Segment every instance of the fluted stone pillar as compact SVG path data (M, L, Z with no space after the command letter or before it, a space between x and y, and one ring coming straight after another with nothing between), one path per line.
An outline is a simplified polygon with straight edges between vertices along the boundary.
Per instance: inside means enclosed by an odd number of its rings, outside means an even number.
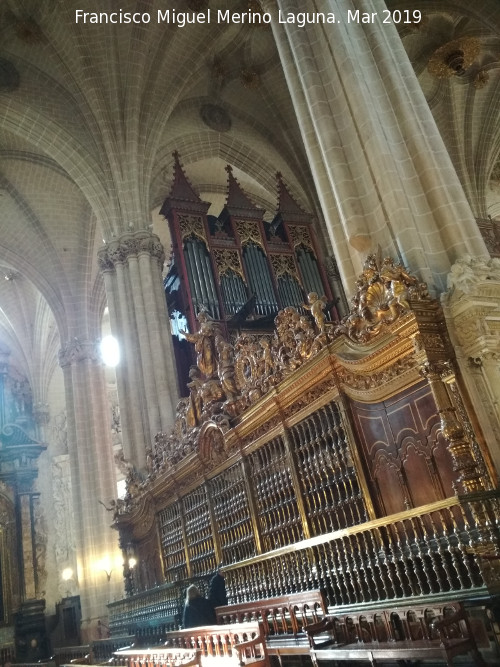
M116 370L118 395L121 415L124 457L142 469L146 462L145 449L152 444L155 434L161 431L168 432L173 424L178 394L177 383L169 321L161 275L164 259L164 251L158 237L147 230L140 230L135 232L128 232L103 247L98 253L100 266L104 276L112 333L118 339L122 353L122 359Z
M262 0L262 7L273 15L272 27L330 236L345 288L351 291L363 257L380 245L383 254L398 257L429 284L431 291L442 291L451 265L460 254L467 252L480 256L488 256L469 205L395 26L382 23L384 4L382 0L358 0L355 9L376 17L369 23L347 19L354 8L352 0L316 0L309 9L335 15L337 23L300 26L296 23L280 23L278 13L295 15L307 8L301 0Z
M67 439L70 470L76 550L78 569L77 576L82 606L82 638L95 639L97 622L107 618L107 602L123 595L123 583L121 559L116 532L111 529L112 517L101 503L108 503L110 499L116 498L116 478L111 439L111 418L104 374L97 342L82 338L69 339L60 351L59 360L63 371L67 414Z

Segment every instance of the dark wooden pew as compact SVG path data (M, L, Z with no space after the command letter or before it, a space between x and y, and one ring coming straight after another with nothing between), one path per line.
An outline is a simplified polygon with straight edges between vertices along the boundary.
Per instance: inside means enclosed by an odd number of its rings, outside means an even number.
M237 667L243 665L252 665L252 667L269 667L269 662L265 635L261 623L254 621L227 625L205 626L189 629L170 631L165 634L165 647L172 648L181 648L185 649L195 647L201 651L201 664L212 662L215 657L227 667Z
M402 607L364 613L353 613L326 617L320 622L306 626L305 630L309 638L311 659L316 667L323 661L349 661L363 660L375 665L377 660L392 661L435 659L442 659L451 667L454 656L471 653L477 667L485 667L485 663L478 649L467 614L460 602L441 607L423 606Z
M144 667L146 664L149 667L201 667L201 660L202 656L201 651L195 648L185 649L159 647L151 649L129 649L118 651L113 654L113 661L109 664L118 665L124 667Z
M303 630L304 626L318 622L326 614L327 606L323 595L319 589L278 597L247 602L216 608L217 619L219 623L231 624L254 621L262 623L263 631L266 638L267 651L269 655L277 656L281 665L281 657L293 655L309 655L309 643L306 635Z

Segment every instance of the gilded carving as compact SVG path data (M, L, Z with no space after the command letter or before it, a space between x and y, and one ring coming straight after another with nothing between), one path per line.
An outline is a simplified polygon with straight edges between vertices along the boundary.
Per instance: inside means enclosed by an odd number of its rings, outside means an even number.
M294 247L301 245L311 249L313 252L313 247L311 237L308 229L306 226L296 225L289 225L290 236Z
M293 256L289 256L280 254L270 254L270 259L273 270L276 276L280 277L287 274L298 279L295 263Z
M391 258L379 259L374 255L370 255L365 262L363 272L356 282L357 289L351 300L351 312L336 329L336 334L343 334L352 340L364 343L370 340L399 318L410 310L410 300L425 301L430 300L426 284L418 281L415 276L411 276L401 264L396 264Z
M237 274L245 281L243 270L241 263L239 254L237 250L221 249L213 249L213 254L218 271L220 276L232 271Z
M436 50L431 57L428 64L428 71L434 76L439 79L446 78L456 75L460 75L464 74L478 57L480 53L480 41L475 37L462 37L447 42Z
M179 214L179 224L183 241L192 236L196 237L206 243L207 242L205 230L202 217L200 216L189 214Z
M320 298L316 292L310 292L307 296L308 300L308 304L304 304L304 308L310 311L314 319L316 326L321 333L325 332L325 311L327 300L325 296L321 297Z
M291 418L300 410L309 406L336 386L335 380L331 377L329 377L309 390L301 394L299 398L283 410L283 416L287 419Z
M242 245L244 245L252 242L260 246L264 252L265 252L259 226L257 222L253 222L240 220L236 220L235 225Z
M188 386L190 394L178 402L176 420L171 433L158 433L147 455L147 480L131 475L125 510L142 494L149 481L179 466L189 466L189 479L223 461L236 446L243 448L249 446L325 395L340 386L348 393L380 397L387 386L402 388L404 384L418 381L418 368L427 360L422 370L432 389L439 412L442 429L464 488L474 490L479 482L474 459L463 420L457 418L445 386L450 380L450 367L442 362L430 364L429 360L446 359L447 345L438 304L430 299L426 286L399 264L388 258L382 259L370 255L359 278L350 314L337 327L325 321L325 299L311 291L304 306L311 315L302 315L290 306L280 311L275 319L275 330L272 335L242 334L229 342L205 311L198 315L198 331L185 335L195 347L198 363L190 369ZM307 366L321 351L325 353L320 365ZM295 269L293 257L287 257L283 270ZM257 405L266 406L263 413Z
M391 381L400 375L415 367L415 360L411 357L404 357L394 361L391 365L378 372L365 375L353 372L344 366L339 366L337 370L337 376L341 384L359 390L369 390Z
M466 493L484 490L484 485L476 462L473 455L471 443L467 437L462 424L458 418L443 380L449 381L454 372L448 360L434 363L427 362L421 366L420 372L427 380L431 389L441 422L441 430L447 442L448 448L453 460L453 468L458 474L460 483Z

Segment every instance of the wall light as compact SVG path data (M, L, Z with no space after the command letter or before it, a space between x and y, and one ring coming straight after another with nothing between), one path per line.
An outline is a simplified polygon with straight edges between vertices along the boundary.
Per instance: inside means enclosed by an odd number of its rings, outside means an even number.
M104 364L111 367L115 367L119 363L120 359L120 351L118 341L111 335L106 335L101 341L100 346L101 356Z

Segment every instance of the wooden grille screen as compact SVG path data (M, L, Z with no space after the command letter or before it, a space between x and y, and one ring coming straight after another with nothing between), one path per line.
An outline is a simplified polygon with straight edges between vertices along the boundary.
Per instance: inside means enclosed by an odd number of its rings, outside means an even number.
M310 523L311 535L317 535L341 529L368 520L362 495L342 424L340 411L334 402L323 407L291 429L291 433L300 477L301 489Z
M185 552L182 519L180 511L180 503L177 502L159 513L160 536L162 549L164 557L164 568L170 580L182 579L187 576Z
M298 542L308 536L319 535L364 522L368 519L360 486L351 457L340 410L336 402L331 402L259 447L158 514L166 581L178 581L186 576L202 576L214 570L219 560L226 564L234 563L277 548ZM187 553L189 565L184 565Z
M245 559L256 555L256 548L242 462L239 463L226 470L209 482L210 492L222 554L222 562L229 563Z
M283 439L279 436L264 445L250 456L251 479L255 489L258 517L263 550L267 551L296 542L303 539L303 530L300 516L297 505L296 493L292 483L289 460Z
M183 505L185 521L185 530L192 576L201 575L214 570L216 566L216 559L213 534L209 509L206 486L202 485L198 488L183 498Z

